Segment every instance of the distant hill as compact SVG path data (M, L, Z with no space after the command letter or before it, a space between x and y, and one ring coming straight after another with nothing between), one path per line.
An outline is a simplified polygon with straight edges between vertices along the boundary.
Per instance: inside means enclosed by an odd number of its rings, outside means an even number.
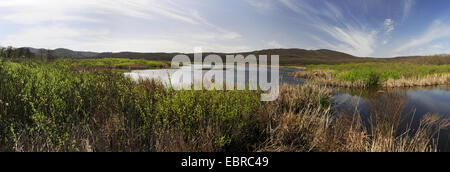
M78 51L74 51L67 49L60 48L60 49L53 50L53 55L57 57L75 58L91 58L95 57L100 53L90 52Z
M339 63L343 61L351 61L358 60L358 57L343 53L335 51L327 50L315 50L293 49L269 49L267 50L263 50L250 52L230 53L215 53L211 52L203 54L203 58L210 54L215 54L219 55L224 58L225 56L230 54L234 55L241 54L246 56L250 54L261 55L280 55L280 64L308 64L331 63ZM118 53L106 53L90 54L90 56L80 55L74 58L110 58L108 57L117 58L135 58L152 60L163 61L171 61L174 56L183 53L149 53L127 52L120 52ZM191 59L193 61L193 53L187 54ZM59 56L72 57L68 55L59 54ZM75 54L68 51L67 54Z
M261 55L280 55L280 64L289 65L289 64L293 65L300 64L333 64L346 62L355 61L359 60L360 58L345 53L329 50L323 49L319 50L315 50L293 49L270 49L266 50L255 51L246 53L240 53L246 55L250 54Z
M117 53L105 52L106 53L101 53L97 54L96 58L124 58L139 59L143 59L159 61L171 61L173 57L179 54L183 54L181 53L149 53L129 52L121 52Z
M335 51L329 50L315 50L293 49L269 49L263 50L249 52L231 53L215 53L211 52L207 53L204 53L203 58L210 54L215 54L219 55L223 57L230 54L234 55L241 54L246 56L250 54L261 55L280 55L280 64L301 64L338 63L358 60L359 58L351 55ZM29 49L35 56L39 57L46 56L50 55L54 57L77 58L121 58L144 59L159 61L171 61L174 56L182 53L150 53L128 52L120 52L116 53L108 52L99 53L93 52L77 51L61 48L53 50L39 49L24 47ZM193 61L193 53L187 54L191 59Z
M409 61L422 64L432 63L433 64L450 64L450 55L422 56L397 57L395 58L368 58L358 57L344 53L325 49L317 50L293 49L268 49L264 50L261 50L249 52L229 53L215 53L211 52L203 54L203 58L210 54L216 54L220 56L225 60L225 55L232 55L241 54L245 56L250 54L259 55L280 55L280 65L296 65L319 64L336 64L356 62L372 62L395 61ZM20 49L29 49L32 54L36 57L52 56L52 58L64 57L67 58L119 58L142 59L161 61L171 61L174 56L182 53L150 53L128 52L117 52L119 53L105 52L100 53L84 51L77 51L61 48L53 50L39 49L25 47ZM193 53L187 54L191 59L193 61Z
M21 49L29 49L32 54L37 57L46 56L49 54L50 54L55 57L75 58L95 58L99 53L92 52L76 51L71 50L62 48L56 49L55 50L39 49L27 47L19 48Z

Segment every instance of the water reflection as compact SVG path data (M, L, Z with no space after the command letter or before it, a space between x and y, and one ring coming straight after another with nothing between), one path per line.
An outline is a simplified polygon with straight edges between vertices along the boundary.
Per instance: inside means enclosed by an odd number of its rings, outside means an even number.
M178 88L186 84L190 85L194 82L199 82L194 79L194 72L202 72L203 75L211 69L211 66L205 65L187 65L177 69L169 69L147 70L134 70L123 75L130 77L135 80L144 79L156 80L161 81L164 85ZM293 77L290 74L297 71L301 71L302 69L282 67L279 68L279 70L273 71L269 68L265 68L260 71L258 67L252 68L248 66L243 67L239 67L232 65L224 65L223 80L225 81L226 75L226 71L231 70L235 70L234 75L235 84L242 84L246 85L253 81L259 82L259 75L255 76L250 76L250 73L259 72L267 72L269 83L270 81L270 72L279 72L280 76L280 83L284 83L294 85L301 85L307 80ZM183 75L183 78L180 80L173 80L172 77L176 72L181 70L184 73L191 73L191 78L187 75ZM210 81L214 78L209 78L206 76L203 80ZM245 72L245 75L238 75L241 71ZM237 83L240 81L245 81L245 83ZM183 81L191 81L187 83ZM215 80L219 80L221 79L213 79Z
M440 86L438 87L426 87L402 89L382 89L368 90L346 89L339 89L334 92L333 99L335 103L334 110L337 112L345 112L349 114L359 113L367 123L374 114L379 114L383 113L388 114L390 118L395 118L400 111L405 118L403 120L404 124L409 124L415 126L417 126L420 120L427 114L439 114L450 118L450 86ZM450 133L449 129L441 131L439 141L439 148L444 151L450 151L450 141L449 139Z
M352 89L339 89L334 92L333 98L335 103L336 103L335 108L343 108L347 110L355 109L355 103L362 114L366 114L369 112L368 101L387 101L380 99L380 95L383 95L391 93L401 94L404 95L407 100L406 109L416 109L416 114L436 113L450 116L450 86L440 86L438 87L426 87L403 89L362 90Z

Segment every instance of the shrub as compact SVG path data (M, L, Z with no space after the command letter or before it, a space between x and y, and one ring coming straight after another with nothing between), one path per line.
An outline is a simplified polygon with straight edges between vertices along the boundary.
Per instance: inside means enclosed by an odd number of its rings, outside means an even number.
M1 149L5 150L26 151L172 151L182 147L186 151L220 151L238 142L245 140L241 134L252 120L259 107L259 94L252 91L191 91L187 90L179 91L164 88L160 83L148 81L135 82L119 73L107 71L99 72L77 72L69 69L68 60L58 60L43 64L35 62L29 64L13 62L2 62L0 66L0 101L0 113ZM176 138L184 146L171 146Z

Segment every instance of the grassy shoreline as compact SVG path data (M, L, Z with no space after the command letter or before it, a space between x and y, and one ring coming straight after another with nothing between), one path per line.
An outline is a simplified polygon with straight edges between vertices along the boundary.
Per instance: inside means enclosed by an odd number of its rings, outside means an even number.
M164 68L168 68L171 64L168 62L157 61L153 61L142 59L137 59L115 58L104 58L100 59L64 59L68 61L63 63L70 63L71 69L75 71L97 71L114 70L120 72L128 72L132 70L158 69Z
M335 87L356 88L383 87L393 88L398 87L432 86L441 85L445 85L450 83L450 65L421 65L409 63L372 63L367 63L332 65L312 65L308 66L306 71L300 71L292 74L294 77L311 79L311 82L319 85Z
M373 113L375 121L368 127L357 114L351 115L341 115L331 111L332 105L330 88L308 84L298 87L283 85L280 91L280 98L273 102L260 102L258 91L188 91L177 91L165 88L159 83L152 81L142 81L137 83L116 72L106 71L88 71L78 72L71 70L69 61L61 60L46 62L14 62L0 58L0 147L0 151L32 152L36 151L65 152L79 151L84 152L148 152L227 152L246 151L269 152L335 152L339 151L358 152L410 152L420 152L439 151L433 140L440 130L449 126L449 120L436 115L427 115L416 131L401 128L398 124L403 106L400 99L393 99L389 104L397 105L390 111ZM396 118L390 118L395 111Z

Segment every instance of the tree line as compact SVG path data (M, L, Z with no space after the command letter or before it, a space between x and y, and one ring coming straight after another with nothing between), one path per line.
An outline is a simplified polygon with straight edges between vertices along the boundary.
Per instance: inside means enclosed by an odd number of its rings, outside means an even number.
M11 46L7 46L9 47L0 47L0 57L7 58L26 58L30 59L34 58L49 59L53 59L56 57L52 54L54 53L50 50L41 49L37 50L40 52L35 53L31 52L30 48L14 48Z

